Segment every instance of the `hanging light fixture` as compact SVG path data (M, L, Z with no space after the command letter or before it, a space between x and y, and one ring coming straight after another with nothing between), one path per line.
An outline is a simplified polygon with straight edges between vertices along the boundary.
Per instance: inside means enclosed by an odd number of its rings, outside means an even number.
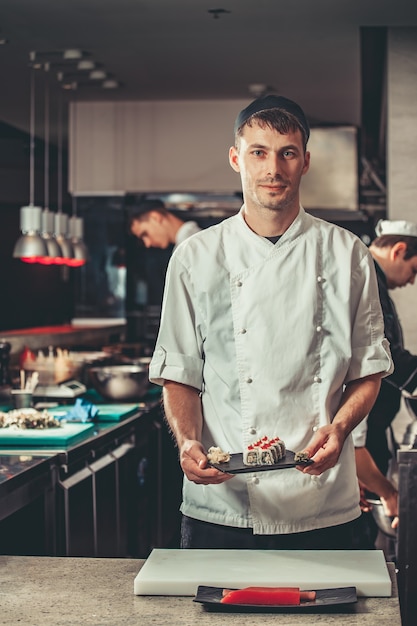
M42 212L42 226L41 233L47 247L48 253L45 257L40 257L39 262L46 265L57 264L62 264L64 261L62 255L62 251L59 244L54 236L55 229L54 214L49 209L49 82L45 76L45 101L44 108L45 118L44 127L45 131L44 142L44 209Z
M83 240L83 219L74 215L69 218L69 229L73 252L73 258L68 260L68 265L72 267L84 266L88 258L88 253L87 248Z
M58 210L55 215L54 230L56 239L61 249L62 257L61 255L63 265L69 265L69 260L73 258L74 256L72 245L69 236L69 232L68 215L62 212L62 97L60 97L59 106L58 133L58 187Z
M84 230L84 223L82 218L77 216L77 199L75 194L73 191L72 200L72 215L69 219L69 225L70 237L73 249L73 258L67 263L73 267L84 266L88 259L88 250L83 240ZM70 162L73 168L72 173L74 190L76 187L75 177L76 173L76 169L73 158L74 160L76 157L76 139L77 135L76 128L76 115L72 114L72 137L73 141L72 146L72 153L74 156Z
M30 94L30 201L28 206L21 207L20 212L20 223L21 235L15 245L13 252L13 257L29 263L37 263L40 257L45 257L48 253L46 244L40 234L41 230L41 224L42 208L34 206L35 148L35 82L34 69L31 69Z

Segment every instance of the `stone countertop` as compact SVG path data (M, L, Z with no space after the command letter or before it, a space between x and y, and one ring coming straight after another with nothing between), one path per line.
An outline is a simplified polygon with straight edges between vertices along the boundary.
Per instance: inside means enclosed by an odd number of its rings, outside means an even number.
M249 614L206 611L202 605L194 602L191 597L157 596L135 596L133 592L134 579L145 561L133 559L7 556L0 556L0 624L10 626L21 624L29 626L105 625L112 626L196 626L253 626L256 622L266 626L276 626L278 622L287 626L325 626L402 626L393 564L388 564L393 584L393 598L359 598L357 603L350 608L348 613L275 613Z

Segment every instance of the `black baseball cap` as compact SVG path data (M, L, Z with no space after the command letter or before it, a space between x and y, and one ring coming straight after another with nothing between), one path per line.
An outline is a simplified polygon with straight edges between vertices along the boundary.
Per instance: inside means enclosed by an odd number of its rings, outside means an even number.
M309 124L302 108L295 102L285 97L270 94L256 99L252 102L244 109L237 116L234 127L235 134L239 128L254 114L264 111L277 108L293 115L304 129L306 136L306 140L308 140L310 133L310 129Z

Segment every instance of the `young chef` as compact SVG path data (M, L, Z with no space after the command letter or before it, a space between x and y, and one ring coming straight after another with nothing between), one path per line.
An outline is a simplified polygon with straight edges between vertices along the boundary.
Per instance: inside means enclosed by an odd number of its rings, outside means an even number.
M146 248L151 247L165 249L174 243L174 249L183 241L195 233L201 230L195 221L184 221L166 209L165 204L160 200L156 199L143 201L130 217L129 222L130 232L143 242Z
M300 180L309 169L310 155L306 148L310 129L304 113L296 103L281 96L268 95L254 101L238 115L235 125L235 145L229 149L230 166L241 176L244 202L240 213L188 239L172 256L167 273L160 329L150 369L150 380L163 386L165 414L178 444L184 479L182 510L182 548L348 549L355 519L360 515L358 485L351 431L371 409L380 387L380 378L391 371L390 352L384 333L374 266L366 246L350 232L306 214L300 203ZM305 450L315 463L294 469L229 475L210 467L206 454L211 445L232 453L240 452L261 436L279 436L291 451Z

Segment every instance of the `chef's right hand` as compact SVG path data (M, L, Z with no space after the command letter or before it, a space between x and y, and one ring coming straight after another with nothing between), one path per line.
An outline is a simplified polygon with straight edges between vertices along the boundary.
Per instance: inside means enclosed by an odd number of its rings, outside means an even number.
M201 442L194 440L185 440L180 451L180 462L183 472L189 480L197 484L220 484L234 477L233 475L222 472L210 466L205 452Z

